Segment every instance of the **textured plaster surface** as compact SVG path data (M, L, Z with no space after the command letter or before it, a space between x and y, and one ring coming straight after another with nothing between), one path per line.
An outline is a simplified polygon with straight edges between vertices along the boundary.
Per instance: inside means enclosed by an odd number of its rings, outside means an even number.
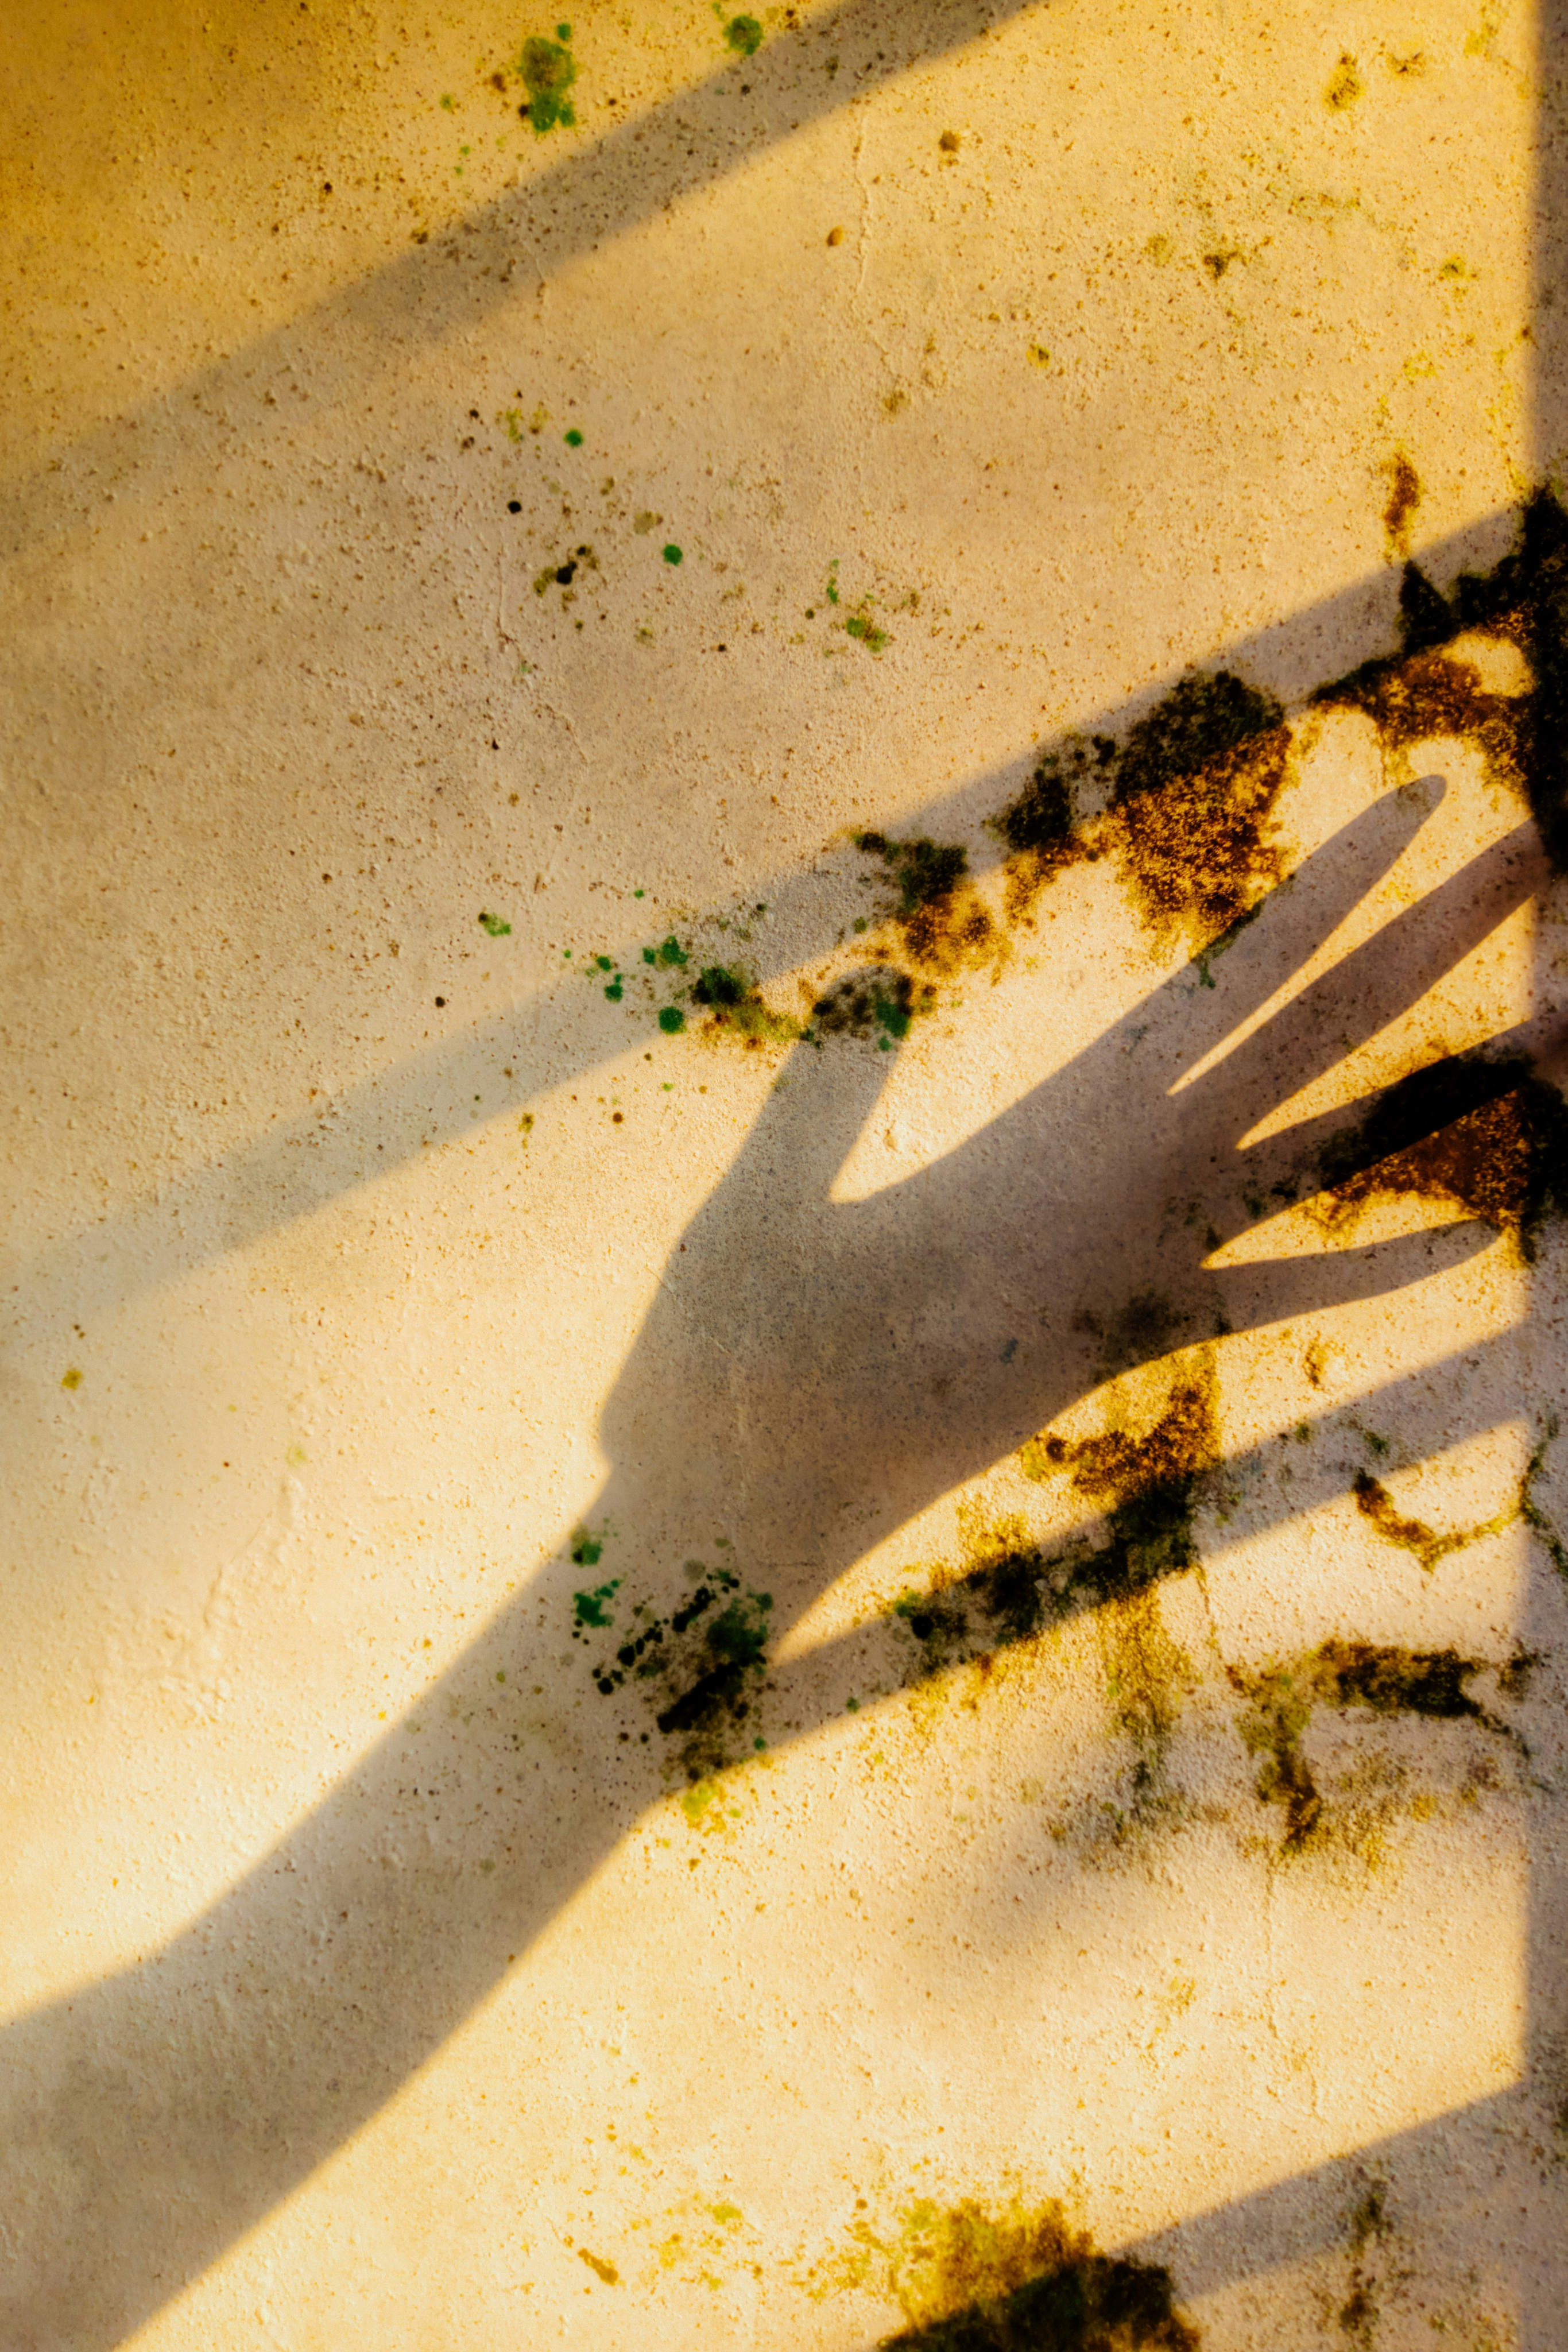
M1051 2204L1103 2254L1165 2268L1184 2323L1212 2348L1561 2345L1568 2078L1563 1954L1565 1240L1395 1181L1331 1212L1312 1154L1375 1090L1501 1038L1554 1074L1568 913L1516 774L1473 726L1390 727L1313 690L1396 646L1402 564L1488 573L1554 464L1555 67L1547 30L1509 0L1331 9L874 0L759 13L760 45L696 4L574 8L572 122L536 131L518 61L555 24L490 5L17 0L3 85L4 1101L2 2344L21 2348L820 2347L1101 2339L932 2332L1015 2275L944 2267L967 2208L1014 2251ZM1235 935L1150 913L1101 762L1189 671L1231 671L1280 706L1276 781ZM1027 874L993 824L1054 758L1093 854ZM1353 1648L1465 1663L1466 1710L1357 1700ZM1127 1550L1137 1451L1180 1423L1178 1538ZM963 846L968 870L917 935L897 856L859 836ZM1528 648L1485 630L1453 651L1503 719L1531 690ZM1031 1622L1001 1610L998 1563L1035 1561Z

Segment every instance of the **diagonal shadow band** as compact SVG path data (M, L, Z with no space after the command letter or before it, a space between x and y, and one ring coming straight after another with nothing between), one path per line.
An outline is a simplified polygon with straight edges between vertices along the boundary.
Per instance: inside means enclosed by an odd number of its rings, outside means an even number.
M1194 2216L1119 2249L1125 2258L1170 2266L1183 2301L1193 2301L1274 2271L1307 2264L1328 2253L1354 2252L1354 2208L1370 2186L1396 2179L1406 2200L1420 2207L1422 2222L1454 2250L1452 2269L1489 2268L1499 2252L1495 2203L1496 2146L1535 2120L1525 2092L1511 2088L1448 2110L1400 2131L1367 2142L1244 2197Z
M304 341L328 333L363 337L377 347L433 342L478 325L515 294L511 269L521 257L540 276L560 269L701 188L720 183L805 127L838 114L855 99L982 38L996 26L1040 0L845 0L772 36L744 68L749 93L739 98L740 68L733 62L655 105L643 116L585 140L440 234L439 241L412 247L294 319L193 373L162 397L76 441L67 462L74 475L135 479L147 494L204 454L204 440L233 427L203 413L217 396L246 406L246 434L262 456L274 437L287 442L287 425L265 406L265 392ZM47 466L0 494L0 541L15 551L52 529L59 478ZM130 425L151 446L170 406L178 409L178 429L129 469L123 431Z
M1067 1313L1091 1279L1109 1311L1139 1278L1159 1277L1217 1330L1226 1285L1195 1266L1192 1235L1159 1214L1171 1189L1237 1139L1223 1067L1172 1099L1165 1083L1176 1037L1199 1049L1267 997L1314 941L1291 921L1275 954L1268 908L1207 991L1184 971L1115 1030L941 1173L853 1203L831 1199L833 1171L886 1066L868 1046L821 1066L778 1103L692 1227L604 1415L612 1470L602 1510L628 1534L626 1602L683 1638L706 1589L705 1641L756 1652L760 1628L789 1626L863 1549L868 1479L876 1482L884 1533L1097 1384L1092 1352ZM633 1686L604 1688L575 1564L552 1561L312 1813L161 1952L16 2021L5 2035L4 2200L11 2260L0 2294L0 2339L107 2352L359 2130L480 2003L668 1787L669 1753ZM1312 887L1322 938L1407 837L1416 814L1396 793L1309 863L1273 909L1291 915ZM1319 1300L1375 1296L1471 1254L1472 1228L1315 1262ZM1071 1143L1075 1095L1113 1096L1112 1072L1126 1073L1126 1146L1086 1203ZM721 1496L736 1536L732 1558L776 1587L766 1604L732 1572L694 1589L680 1562ZM818 1664L791 1677L796 1738L839 1710ZM909 1368L916 1331L936 1334L956 1393L937 1406ZM1458 950L1443 925L1400 978L1417 995ZM1048 1303L1039 1341L1008 1350L1016 1293ZM759 1206L772 1217L767 1267L750 1245ZM1249 1320L1280 1306L1255 1268ZM1164 1050L1145 1060L1129 1045L1165 1025ZM1473 1387L1469 1407L1491 1418L1487 1390Z
M626 1051L632 1023L605 1007L597 1035L559 992L540 992L455 1037L451 1035L334 1096L327 1105L277 1119L265 1131L180 1174L155 1195L30 1250L16 1247L0 1258L5 1286L35 1297L71 1292L89 1262L99 1315L233 1252L239 1252L334 1202L372 1188L434 1149L473 1133L471 1105L477 1092L492 1100L503 1068L513 1070L512 1112L549 1087L567 1086ZM1278 624L1223 648L1213 664L1259 679L1287 701L1302 699L1322 678L1396 639L1399 576L1384 569ZM852 909L833 872L795 867L750 883L746 897L765 899L772 913L750 950L763 986L827 953ZM977 874L1000 864L1004 849L987 825L1051 747L1047 744L988 769L904 818L903 828L964 844ZM1457 571L1511 519L1500 515L1427 551L1427 561L1438 579ZM1165 680L1134 704L1085 718L1081 734L1120 736L1172 680ZM614 958L635 968L643 934L607 943Z

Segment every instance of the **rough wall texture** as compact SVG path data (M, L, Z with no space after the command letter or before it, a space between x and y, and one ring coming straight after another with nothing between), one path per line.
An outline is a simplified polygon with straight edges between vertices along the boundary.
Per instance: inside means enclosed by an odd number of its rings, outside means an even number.
M1568 522L1556 497L1559 75L1554 26L1502 0L1334 8L864 0L735 16L685 1L542 14L332 0L19 0L3 88L5 764L5 1785L0 2342L7 2347L1556 2347L1563 2342L1568 2017L1563 1985L1568 1474L1562 1003L1568 963Z

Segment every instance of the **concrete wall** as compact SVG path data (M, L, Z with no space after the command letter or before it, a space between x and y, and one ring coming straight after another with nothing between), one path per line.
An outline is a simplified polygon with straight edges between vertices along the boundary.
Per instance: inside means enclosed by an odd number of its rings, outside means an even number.
M489 5L22 0L5 74L5 1349L4 2345L15 2347L638 2347L1557 2346L1563 2339L1564 1486L1561 1071L1563 596L1554 463L1556 70L1551 30L1506 0L1313 9L872 0L789 10L590 5L556 25Z

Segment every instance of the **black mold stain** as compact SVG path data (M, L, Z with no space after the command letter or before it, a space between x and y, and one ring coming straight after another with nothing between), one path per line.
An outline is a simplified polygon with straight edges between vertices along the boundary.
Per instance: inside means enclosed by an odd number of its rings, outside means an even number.
M1071 2229L1058 2203L1051 2202L1032 2216L997 2221L967 2200L944 2215L915 2210L897 2259L899 2296L914 2323L883 2341L883 2352L1198 2352L1200 2334L1176 2308L1171 2275L1166 2267L1100 2252L1089 2233Z
M1461 574L1446 598L1414 562L1405 565L1400 599L1401 652L1367 663L1317 689L1311 700L1321 708L1362 708L1374 719L1385 742L1395 750L1428 736L1448 735L1479 743L1495 777L1524 793L1555 870L1568 870L1568 519L1552 492L1542 488L1523 505L1517 546L1487 574ZM1438 649L1470 630L1515 643L1526 658L1531 679L1525 694L1507 697L1486 692L1469 663L1441 655Z
M1387 2183L1374 2175L1346 2218L1346 2233L1353 2259L1347 2298L1338 2315L1340 2327L1350 2341L1370 2347L1380 2314L1374 2292L1375 2283L1367 2258L1368 2247L1393 2235L1386 2210Z
M908 974L893 969L845 975L811 1005L812 1035L819 1037L840 1034L876 1038L884 1048L906 1036L914 1017L930 1009L936 999L936 988L927 982L917 989Z
M1263 1758L1256 1784L1260 1800L1286 1809L1285 1850L1308 1847L1322 1822L1322 1800L1301 1745L1314 1709L1363 1707L1381 1716L1410 1714L1434 1719L1468 1719L1522 1748L1517 1733L1470 1696L1465 1685L1486 1662L1461 1657L1456 1651L1421 1652L1330 1640L1302 1658L1251 1676L1231 1668L1230 1681L1251 1703L1240 1727L1244 1740Z
M1450 1202L1497 1229L1515 1234L1525 1259L1534 1260L1542 1223L1568 1206L1568 1108L1557 1088L1536 1077L1528 1056L1447 1056L1408 1076L1388 1089L1356 1129L1333 1139L1319 1160L1327 1199L1317 1213L1330 1227L1343 1224L1375 1197L1412 1193Z
M1397 451L1387 467L1391 490L1383 514L1383 523L1391 549L1401 555L1407 556L1410 521L1421 500L1422 487L1415 467L1405 451Z
M969 881L967 852L960 845L940 845L925 837L902 841L869 830L853 835L855 845L866 854L882 857L898 883L899 898L891 913L909 955L918 964L946 974L993 957L1002 944L997 926Z
M1025 919L1040 887L1078 857L1117 854L1132 895L1146 924L1162 942L1180 931L1200 946L1234 927L1263 889L1280 877L1280 860L1265 838L1274 803L1285 779L1290 741L1283 709L1271 696L1223 671L1186 677L1118 743L1102 735L1047 756L1025 789L994 821L994 829L1009 848L1008 907L1014 919ZM1074 806L1075 795L1109 794L1104 814Z
M1047 753L1021 793L990 824L1009 853L1006 871L1006 910L1011 921L1028 921L1035 898L1054 877L1092 852L1087 835L1077 829L1083 813L1075 802L1075 788L1089 788L1113 765L1117 745L1107 736L1070 741L1062 750Z
M1269 820L1285 778L1289 743L1282 708L1271 698L1227 672L1186 677L1131 731L1116 762L1112 804L1113 832L1134 898L1151 928L1162 936L1184 930L1197 946L1228 929L1280 873L1279 856L1264 840Z
M1212 1379L1207 1375L1175 1386L1153 1427L1140 1438L1118 1430L1072 1444L1048 1434L1024 1449L1024 1467L1036 1479L1064 1473L1082 1495L1106 1511L1106 1540L1096 1547L1082 1545L1053 1556L1030 1546L1001 1545L967 1571L923 1595L905 1593L893 1610L917 1644L922 1677L1030 1640L1048 1627L1087 1610L1134 1602L1168 1576L1184 1572L1199 1562L1193 1528L1200 1477L1218 1458Z
M691 992L694 1003L710 1011L714 1030L740 1035L748 1050L760 1048L765 1043L786 1044L803 1034L801 1023L770 1011L751 976L739 967L712 965L702 968Z

